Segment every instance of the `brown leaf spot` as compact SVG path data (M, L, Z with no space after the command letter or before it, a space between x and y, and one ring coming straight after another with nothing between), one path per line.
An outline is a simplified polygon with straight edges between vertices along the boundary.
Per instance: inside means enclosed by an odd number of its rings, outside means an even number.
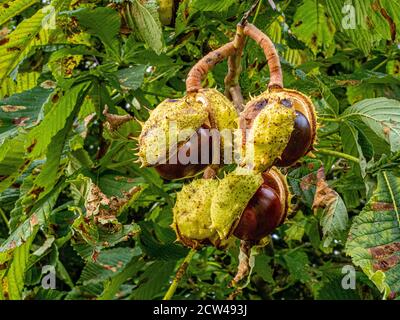
M46 89L53 89L57 87L55 86L57 86L55 82L50 80L47 80L43 82L39 85L43 88Z
M21 51L21 48L17 47L11 47L7 48L7 50L8 52Z
M98 257L100 253L99 251L94 250L91 257L94 262L96 262Z
M315 173L310 173L302 178L300 183L300 187L303 191L307 191L308 190L317 184L315 183L317 182Z
M31 145L27 147L27 152L30 153L34 150L33 149L37 143L37 141L38 140L34 139Z
M391 39L393 43L396 39L396 25L393 19L384 8L381 8L380 11L382 15L387 21L389 25L391 34Z
M115 273L116 271L117 273L117 269L116 267L104 264L103 266L102 264L102 266L104 269L109 270Z
M396 242L389 244L370 248L369 251L371 255L374 260L373 266L374 270L379 270L386 271L397 265L400 260L400 256L398 254L400 250L400 242Z
M0 40L0 45L3 45L9 42L9 38L4 38Z
M387 271L397 265L400 260L400 256L394 255L391 256L378 261L375 263L373 265L374 270L377 271L375 270Z
M369 250L371 254L374 259L381 259L385 257L390 256L399 251L400 251L400 242L395 242L390 244L374 247L370 248Z
M54 103L54 104L58 102L59 98L60 98L58 94L54 94L51 99L52 103Z
M24 126L26 125L26 121L27 121L31 118L27 117L20 117L18 118L14 118L12 121L13 124L17 126Z
M394 205L392 203L376 202L374 203L373 203L371 207L373 211L390 211L394 210Z
M36 214L33 214L30 219L30 225L32 228L37 225L39 221L38 222L38 218Z
M24 106L6 105L3 105L5 106L1 106L2 111L9 113L10 112L16 112L21 110L25 110L27 108Z
M7 179L9 176L4 175L0 175L0 182L1 182Z
M42 187L38 187L33 189L30 191L30 194L34 197L32 198L37 198L45 189Z
M388 127L384 127L383 129L385 136L389 136L390 132L390 128Z
M302 22L304 21L300 20L293 25L296 27L298 27L304 23Z
M351 86L355 86L359 84L360 84L361 81L357 80L336 80L336 83L341 86L346 86L350 85Z

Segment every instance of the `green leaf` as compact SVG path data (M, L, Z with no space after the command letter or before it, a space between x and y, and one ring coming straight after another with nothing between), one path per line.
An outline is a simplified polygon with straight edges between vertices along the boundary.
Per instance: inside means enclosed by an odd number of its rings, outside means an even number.
M361 148L358 141L359 135L358 137L358 132L351 123L341 122L340 125L340 134L343 147L343 152L347 154L352 155L359 158L360 161L357 167L356 173L362 175L360 176L365 177L366 173L366 161Z
M38 72L27 72L23 73L19 73L14 81L13 79L9 78L5 79L3 83L0 87L0 98L8 97L14 94L23 92L34 88L37 84L37 80L39 79L40 73Z
M201 11L206 11L204 12L211 11L220 12L228 10L233 4L238 3L234 0L222 0L218 1L210 0L194 0L190 2L190 6L194 9Z
M324 247L328 247L334 239L339 239L343 238L344 233L347 229L348 223L348 216L347 209L341 197L335 192L336 197L324 210L320 222L322 229L324 237Z
M291 276L296 280L306 283L311 280L309 261L307 254L305 252L297 250L296 251L292 250L285 254L283 258L289 271Z
M378 98L374 99L366 99L346 109L344 113L341 115L341 119L351 121L356 125L359 120L373 130L376 135L390 144L392 153L400 150L400 101L383 98Z
M58 197L61 192L65 187L65 183L61 182L52 190L53 191L36 203L30 211L30 216L16 228L6 240L0 246L0 253L9 251L14 249L20 246L29 239L29 238L37 229L37 227L42 226L46 221L52 209L56 203Z
M99 7L95 9L84 9L73 12L73 15L79 20L79 24L85 28L86 28L89 33L97 37L101 40L105 47L107 52L115 58L119 59L120 55L119 48L119 42L117 37L121 24L121 20L119 14L114 10L110 8L104 7Z
M319 300L357 300L361 299L360 296L356 290L349 289L345 290L342 285L342 280L344 276L342 273L338 272L334 273L332 272L325 275L322 286L318 291L316 299Z
M127 265L132 259L133 257L137 257L141 254L141 250L138 248L130 249L132 248L112 248L114 249L102 250L96 258L96 262L88 262L84 268L78 281L78 283L84 284L84 285L90 282L103 282L124 271L124 270Z
M139 32L140 36L144 39L148 46L154 50L158 55L162 52L164 48L164 44L161 25L159 18L158 12L148 7L137 0L133 0L131 6L129 6L131 15L134 22L130 25Z
M54 0L50 5L40 9L31 17L20 22L15 30L9 34L2 40L5 44L0 47L0 85L2 89L4 83L21 61L29 55L33 47L48 44L51 31L49 23L50 17L57 13L65 2L68 2L65 0Z
M81 105L88 89L90 84L86 82L75 86L69 90L64 94L45 116L41 123L29 132L29 139L27 143L27 147L31 146L30 158L36 158L42 155L47 149L52 139L58 132L64 128L67 120L76 107ZM43 132L47 132L44 136Z
M141 87L142 84L144 80L144 76L146 68L146 66L144 65L137 65L139 66L135 66L128 68L119 70L116 74L117 77L121 87L124 90L135 90Z
M10 0L12 1L7 1L7 7L3 6L0 7L0 26L3 25L9 20L34 4L40 0Z
M175 264L176 266L176 261L156 261L148 267L147 267L145 271L141 276L139 280L141 284L136 290L135 289L129 299L136 300L146 300L153 299L160 296L162 293L161 289L168 285L170 277L174 274Z
M317 0L304 0L304 3L297 9L292 26L293 33L302 41L308 45L315 54L322 48L329 48L333 43L335 28L331 20L326 14L325 8L321 2ZM313 24L309 22L313 20Z
M43 107L53 90L44 89L40 87L36 87L31 90L25 91L21 93L18 93L10 97L0 101L0 133L18 127L23 127L28 128L36 124Z
M29 253L34 236L33 234L27 238L25 243L16 249L13 254L13 258L11 263L3 280L3 291L6 287L6 292L3 292L3 296L5 296L11 300L21 300L23 296L22 297L22 293L24 286L25 274L27 270L28 259L29 257Z
M400 216L400 178L389 171L378 172L378 182L377 187L368 203L357 217L355 217L351 227L346 247L347 254L351 256L354 264L361 267L364 272L386 296L391 292L400 293Z

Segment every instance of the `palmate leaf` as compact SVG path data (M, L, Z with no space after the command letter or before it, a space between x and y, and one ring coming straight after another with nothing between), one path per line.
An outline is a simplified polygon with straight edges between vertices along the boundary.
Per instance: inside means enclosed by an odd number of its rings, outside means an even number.
M138 0L133 0L132 4L129 6L130 10L130 14L134 21L127 20L130 22L130 26L137 30L142 38L143 38L150 48L154 50L158 55L163 51L164 45L161 24L159 18L158 13L153 7L144 5Z
M10 0L12 1L7 1L7 6L0 6L0 26L2 25L12 18L39 1L40 0Z
M123 271L126 266L132 259L134 257L141 255L141 251L140 248L124 248L120 247L106 250L102 250L96 258L96 261L94 262L89 261L84 268L78 281L78 283L82 284L86 284L90 282L103 282L108 279L109 279Z
M119 44L117 36L120 28L121 22L120 17L116 11L110 8L99 7L93 10L88 9L84 9L74 12L73 14L78 20L80 25L87 29L87 32L98 37L101 40L105 47L107 52L113 57L118 59L120 55L119 50Z
M22 291L24 287L24 283L26 270L28 265L29 253L34 236L34 234L32 234L23 245L15 249L12 260L9 262L9 266L7 270L3 279L0 278L0 282L2 283L2 287L0 287L0 291L3 291L2 296L7 299L14 300L18 300L22 299Z
M22 21L15 30L6 36L3 40L4 44L0 46L0 89L3 87L4 83L21 61L29 55L33 47L40 45L44 45L48 43L51 30L49 20L51 16L57 13L67 0L54 0L50 5L38 10L33 16Z
M211 11L220 12L228 10L232 5L236 3L236 1L234 0L214 1L215 0L194 0L190 2L190 6L195 9L201 11Z
M49 215L57 200L60 193L66 186L65 182L60 181L58 185L47 195L35 204L29 212L30 213L29 217L26 217L25 221L20 224L3 243L0 244L0 253L5 252L11 251L20 246L27 241L30 236L36 231L38 227L43 225L46 221Z
M144 267L145 263L137 257L141 255L141 248L133 248L121 247L119 248L104 250L96 257L96 261L89 261L85 266L78 281L78 286L76 286L70 294L68 298L73 299L79 298L85 295L87 299L89 295L95 299L98 295L100 299L113 299L121 285L130 277L136 274L141 269ZM94 288L96 290L91 290L90 288Z
M384 30L387 29L387 22L377 13L372 8L372 0L355 1L348 3L347 0L326 0L326 8L336 27L340 31L339 35L344 35L350 39L354 46L361 49L366 54L368 54L372 48L375 42L383 38L389 37L389 34ZM353 12L354 14L354 19L350 19ZM354 26L347 25L354 22ZM346 6L348 4L351 6Z
M31 147L30 158L36 158L42 155L47 149L53 137L64 128L67 120L76 107L81 105L88 89L90 88L90 84L86 82L75 86L67 91L51 109L45 116L41 123L35 127L30 131L27 143L27 147ZM46 135L42 133L46 131Z
M24 159L25 153L25 144L26 134L21 134L11 139L6 140L0 147L0 192L2 192L10 186L13 182L27 167L30 163L25 163Z
M391 150L393 152L400 150L400 101L383 98L376 98L374 99L366 99L346 109L344 113L340 116L342 120L352 121L357 127L357 121L361 121L371 129L373 130L376 135L390 144ZM361 126L359 129L362 130Z
M39 79L40 73L38 72L26 72L24 73L19 73L17 76L15 81L10 78L5 79L0 89L0 98L8 97L13 95L19 93L32 89L37 86L37 80Z
M36 124L39 118L43 106L46 102L52 92L51 90L38 87L19 93L0 101L0 133L15 128L22 127L27 128Z
M359 215L355 217L351 227L346 247L347 254L351 256L354 264L361 267L364 272L387 297L390 292L400 294L400 187L400 177L395 175L389 171L383 171L378 174L378 182L377 187L368 203Z
M335 27L330 18L326 15L325 8L319 0L305 0L303 4L297 9L292 27L293 33L301 40L308 45L308 46L316 54L320 48L329 48L333 43L335 31ZM309 23L309 21L313 21L313 23Z
M135 300L146 300L158 298L163 294L162 288L167 286L170 278L174 271L176 265L176 261L155 261L153 264L146 268L145 272L141 276L139 280L141 284L137 289L133 291L132 296L131 294L130 299Z
M357 129L349 123L343 121L340 125L340 134L342 142L343 147L343 151L347 154L349 154L359 158L360 162L356 167L357 168L356 173L361 176L365 177L366 164L366 160L364 156L363 152L359 144L359 137Z

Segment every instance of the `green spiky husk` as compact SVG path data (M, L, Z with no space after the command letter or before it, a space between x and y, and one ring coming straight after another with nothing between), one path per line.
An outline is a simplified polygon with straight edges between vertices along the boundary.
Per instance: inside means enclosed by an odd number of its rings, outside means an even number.
M237 129L237 119L238 115L234 106L224 95L215 89L204 89L199 92L199 95L203 94L209 101L210 113L210 121L215 121L215 127L221 131L225 129Z
M144 124L139 139L139 151L138 155L143 166L154 165L169 158L168 150L172 150L182 143L188 141L193 134L205 123L208 118L208 113L201 103L196 102L193 97L186 97L181 99L166 99L152 111L149 118ZM176 137L176 141L170 141L170 137Z
M242 146L243 165L258 172L262 172L271 167L276 159L279 158L287 145L294 127L294 123L296 115L294 109L283 106L278 102L274 101L265 106L255 117L249 130L245 145ZM246 108L253 108L261 100L267 99L261 95L257 98L249 102Z
M181 191L177 194L177 199L173 211L174 217L172 226L176 232L178 239L187 246L194 247L207 243L218 244L218 235L211 225L210 209L212 200L212 196L217 190L219 181L210 179L198 179L184 186Z
M257 190L262 185L263 180L261 175L252 171L242 168L238 168L229 174L221 180L218 187L218 191L214 195L211 204L211 216L212 226L217 232L221 239L226 239L230 237L242 213L250 200Z

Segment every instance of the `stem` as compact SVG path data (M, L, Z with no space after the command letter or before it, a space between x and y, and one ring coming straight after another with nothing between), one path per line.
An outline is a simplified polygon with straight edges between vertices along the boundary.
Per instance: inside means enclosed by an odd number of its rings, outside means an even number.
M236 50L233 42L230 42L216 50L209 53L197 62L189 72L186 81L186 89L187 93L194 93L199 91L202 87L201 83L207 74L214 66L228 57L234 54Z
M256 21L260 11L262 3L262 0L260 0L260 2L258 4L255 15L254 16L252 22L252 24L255 24Z
M8 229L10 230L9 221L7 218L7 217L4 211L0 208L0 214L4 221Z
M246 24L244 28L244 34L255 40L258 44L263 50L267 60L270 72L270 82L268 86L270 89L275 88L283 88L283 78L280 60L279 56L273 43L271 39L265 34L252 24Z
M342 119L340 118L330 118L318 117L318 120L326 122L341 122Z
M356 163L360 163L360 160L357 158L348 154L332 150L326 149L318 149L317 151L318 153L336 157L345 159Z
M179 283L188 267L190 262L197 250L192 248L187 255L182 263L179 267L173 280L168 290L163 298L163 300L170 300L173 296L177 288Z

